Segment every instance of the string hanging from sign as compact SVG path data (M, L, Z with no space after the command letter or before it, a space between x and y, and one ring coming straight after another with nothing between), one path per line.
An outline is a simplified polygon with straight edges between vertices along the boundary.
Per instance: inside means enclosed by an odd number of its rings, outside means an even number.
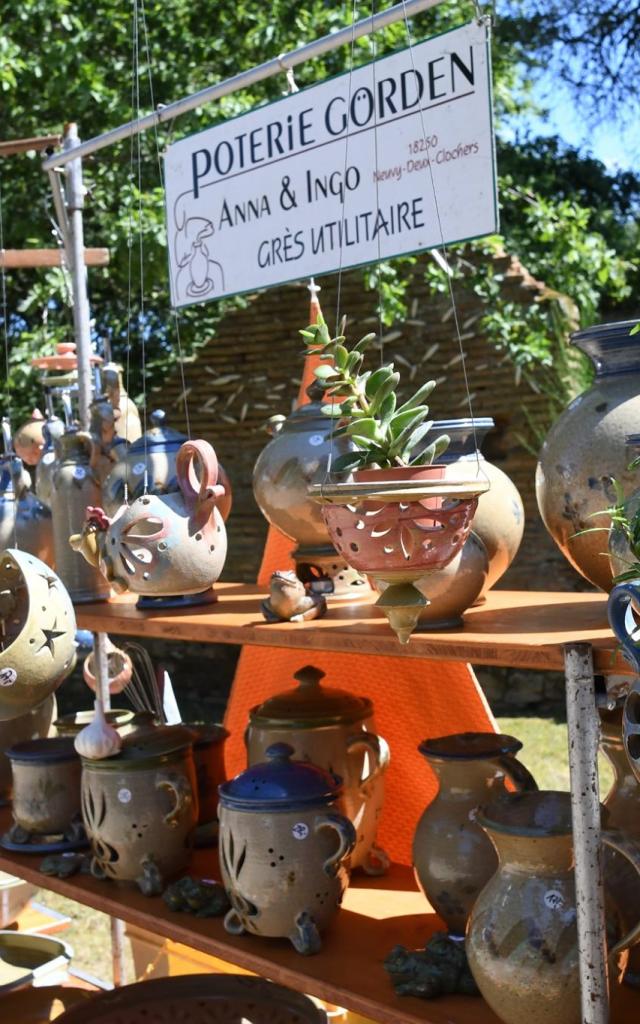
M12 444L12 398L10 381L9 331L7 301L6 270L5 263L3 191L2 186L2 176L0 172L0 253L3 257L0 278L0 296L2 304L2 325L5 375L6 417L9 437L4 437L7 457L11 454ZM14 493L15 503L13 521L13 547L18 548L17 535L17 508L18 494ZM11 485L16 493L17 481L14 479L10 464L9 471Z

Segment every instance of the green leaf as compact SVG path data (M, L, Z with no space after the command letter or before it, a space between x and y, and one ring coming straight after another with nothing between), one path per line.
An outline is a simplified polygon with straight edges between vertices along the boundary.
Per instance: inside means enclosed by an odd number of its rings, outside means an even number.
M391 436L395 441L406 428L410 430L413 426L422 421L428 412L428 406L419 406L414 408L403 411L397 412L390 421L389 426Z
M325 365L320 365L314 369L314 375L321 381L329 381L334 378L340 378L333 366Z
M366 457L369 453L362 451L355 451L342 454L332 463L331 472L341 473L350 470L366 463Z
M379 411L386 397L397 388L401 375L397 372L392 372L378 387L375 394L370 403L370 411L372 415L376 415Z
M430 380L420 387L411 398L398 409L398 412L402 412L416 407L424 402L424 400L428 398L435 388L436 384L436 380Z
M355 436L366 437L370 439L377 439L379 427L375 419L371 418L357 419L348 424L346 428L346 433L355 438Z
M352 352L363 353L366 349L376 337L376 333L370 333L361 338L353 347Z
M386 432L395 412L397 397L395 392L391 392L384 400L382 403L378 414L381 421L381 425L386 434Z
M405 443L400 445L400 448L397 452L394 445L393 454L399 454L401 449L401 460L406 463L410 458L412 453L420 442L431 430L433 426L433 421L429 421L416 427L408 436ZM399 437L398 442L401 442Z
M390 364L373 371L366 382L365 391L366 397L371 398L377 394L378 390L389 378L393 373L393 364Z
M322 414L328 417L333 418L340 418L343 414L342 407L341 403L336 403L332 405L322 405L321 410Z
M348 367L348 362L350 358L350 354L346 348L341 344L336 345L333 353L335 360L336 367L342 370Z
M410 465L431 465L439 456L443 454L450 442L449 435L441 435L430 445L415 458L411 461Z

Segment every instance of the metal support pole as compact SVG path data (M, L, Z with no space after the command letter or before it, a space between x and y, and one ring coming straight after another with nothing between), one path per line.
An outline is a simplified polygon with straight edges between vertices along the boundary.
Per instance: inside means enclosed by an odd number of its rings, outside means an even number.
M586 643L577 643L564 646L571 797L575 870L575 879L582 1018L582 1024L608 1024L608 984L599 793L597 758L600 725L595 699L592 647Z
M110 918L111 932L112 965L114 987L120 987L125 984L126 980L125 947L125 922L119 919L112 917Z
M398 21L403 20L438 5L443 0L406 0L387 9L376 13L292 51L286 52L264 63L167 105L143 117L131 121L79 145L78 155L82 157L127 138L169 121L206 103L223 97L267 79L305 62L326 54L363 36L371 34ZM49 157L43 164L45 171L62 166L72 159L72 155L62 152Z
M81 159L72 156L66 170L66 201L68 224L67 258L72 276L74 332L77 356L79 419L81 430L89 430L89 409L92 396L91 345L87 274L84 257L83 216L85 190L83 184ZM80 145L76 125L72 123L66 126L64 141L64 151L73 154Z

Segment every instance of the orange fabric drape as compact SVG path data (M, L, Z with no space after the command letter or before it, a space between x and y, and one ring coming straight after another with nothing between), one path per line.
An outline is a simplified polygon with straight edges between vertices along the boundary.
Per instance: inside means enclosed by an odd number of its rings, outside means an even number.
M493 731L497 727L470 666L460 662L421 661L400 657L296 651L279 648L245 646L241 652L225 716L225 724L231 734L226 746L226 769L229 777L247 767L243 737L250 708L294 683L292 674L309 662L326 672L323 686L332 684L370 698L374 702L377 730L389 743L391 754L385 793L385 805L380 822L378 840L396 862L410 864L412 838L418 818L436 791L435 777L415 748L425 738L465 731ZM294 543L270 525L257 583L267 589L272 571L294 567L290 555ZM316 358L307 357L297 403L306 401L305 389L312 379ZM312 297L312 323L319 308Z

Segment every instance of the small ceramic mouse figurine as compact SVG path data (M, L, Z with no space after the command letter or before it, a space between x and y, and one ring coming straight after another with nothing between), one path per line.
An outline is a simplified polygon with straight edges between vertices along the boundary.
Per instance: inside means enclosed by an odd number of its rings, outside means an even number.
M261 603L261 609L266 622L289 621L295 622L311 620L323 616L327 609L326 600L323 595L314 593L306 588L293 571L276 571L271 575L270 586L270 597Z

